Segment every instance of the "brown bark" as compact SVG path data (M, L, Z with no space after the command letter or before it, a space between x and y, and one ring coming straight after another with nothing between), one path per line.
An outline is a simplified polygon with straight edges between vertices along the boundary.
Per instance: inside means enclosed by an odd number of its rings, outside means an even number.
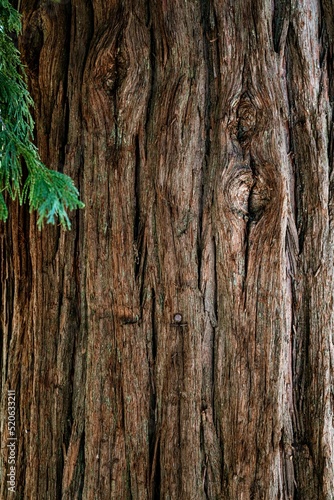
M22 0L23 30L20 45L35 103L36 137L42 158L51 168L61 168L75 179L87 208L72 215L73 230L67 234L52 226L38 232L34 215L12 203L10 220L1 228L2 359L1 498L10 498L5 478L7 472L6 389L17 390L17 498L151 499L289 499L328 500L334 497L333 366L333 63L334 11L331 1L224 1L64 0L57 3Z

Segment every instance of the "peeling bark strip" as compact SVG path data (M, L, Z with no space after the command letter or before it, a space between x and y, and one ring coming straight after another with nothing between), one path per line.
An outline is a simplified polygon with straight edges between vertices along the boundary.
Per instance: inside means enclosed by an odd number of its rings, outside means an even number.
M1 229L1 395L1 413L4 417L7 388L15 390L17 399L17 486L19 498L108 499L288 499L331 500L334 495L333 366L333 227L333 73L334 12L330 1L291 1L145 0L49 0L45 2L21 2L23 32L20 43L35 103L36 135L43 161L75 177L87 209L73 215L73 230L67 235L54 226L38 233L33 216L12 204L10 221ZM6 421L1 419L1 499L9 498L6 482Z

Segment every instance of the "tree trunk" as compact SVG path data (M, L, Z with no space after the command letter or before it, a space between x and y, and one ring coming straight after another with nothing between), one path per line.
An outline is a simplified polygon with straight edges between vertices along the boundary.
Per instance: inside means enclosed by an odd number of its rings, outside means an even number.
M334 362L333 323L334 182L333 173L333 61L334 11L332 1L191 0L68 0L22 1L23 27L20 46L35 104L36 138L43 162L74 177L87 208L72 215L72 232L66 233L57 226L36 230L36 216L12 203L10 220L1 227L1 311L2 346L1 369L1 499L13 498L8 490L8 390L16 390L16 498L39 499L272 499L329 500L334 498L333 370Z

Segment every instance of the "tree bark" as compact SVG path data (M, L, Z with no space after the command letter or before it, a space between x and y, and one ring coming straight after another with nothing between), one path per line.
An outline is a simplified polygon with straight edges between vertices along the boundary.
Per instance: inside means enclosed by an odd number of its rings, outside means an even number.
M333 369L334 363L333 320L334 209L333 146L333 65L334 7L331 1L169 0L65 0L40 2L22 0L23 28L20 45L35 105L36 139L43 162L74 177L87 208L71 215L73 230L67 234L56 226L37 231L35 215L12 203L9 221L1 226L1 319L2 341L1 374L1 498L11 498L6 477L8 472L7 389L16 390L16 498L82 499L286 499L331 500L334 495Z

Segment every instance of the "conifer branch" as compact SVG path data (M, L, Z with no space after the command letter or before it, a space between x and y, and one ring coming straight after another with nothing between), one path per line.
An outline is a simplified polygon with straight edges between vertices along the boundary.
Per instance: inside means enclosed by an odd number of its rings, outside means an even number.
M38 228L42 227L44 221L54 224L57 217L64 228L69 229L71 226L67 211L85 207L79 199L79 194L71 178L59 172L50 170L42 163L37 149L33 142L34 122L30 112L33 102L24 79L24 69L20 59L20 55L9 35L12 31L18 34L21 28L20 15L10 4L8 0L0 0L0 220L6 220L8 216L8 211L2 192L7 191L12 199L19 198L20 204L28 200L30 210L38 210ZM22 187L22 161L24 161L28 171L27 178Z

